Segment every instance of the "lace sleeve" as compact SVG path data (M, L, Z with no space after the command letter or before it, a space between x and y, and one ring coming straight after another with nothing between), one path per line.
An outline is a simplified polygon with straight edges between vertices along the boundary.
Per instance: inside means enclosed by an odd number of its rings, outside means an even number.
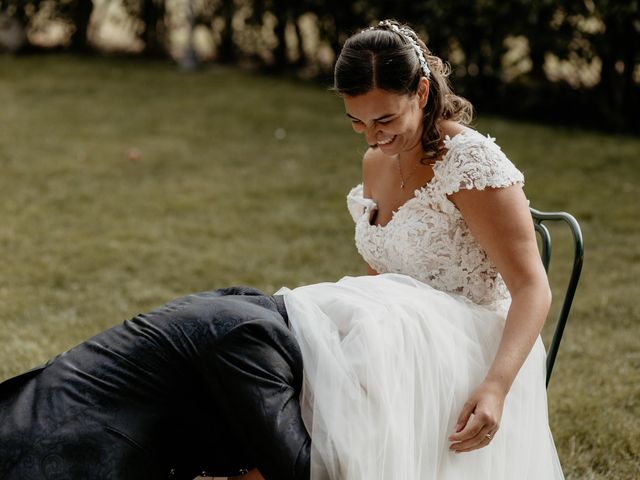
M505 155L491 136L484 137L478 133L474 132L470 134L458 134L452 138L446 137L445 146L448 150L445 161L442 166L441 176L446 194L449 195L463 189L503 188L515 184L524 184L524 176Z
M367 212L370 212L376 205L373 200L363 197L363 185L359 184L352 189L347 196L347 206L350 214L355 222Z

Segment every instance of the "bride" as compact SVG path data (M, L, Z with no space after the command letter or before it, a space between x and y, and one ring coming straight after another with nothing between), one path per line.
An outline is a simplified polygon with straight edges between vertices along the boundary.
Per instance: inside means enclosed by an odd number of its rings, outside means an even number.
M537 248L521 174L492 140L466 126L472 118L471 103L453 93L447 82L447 69L409 26L386 20L347 39L335 66L335 89L343 99L353 130L363 135L369 147L363 157L363 182L348 193L347 204L355 223L355 240L359 252L368 264L370 276L344 278L336 283L323 283L282 291L292 327L303 353L305 376L301 405L305 424L312 438L311 480L459 480L463 479L520 480L562 479L563 475L548 424L544 365L545 351L539 335L550 305L550 290Z

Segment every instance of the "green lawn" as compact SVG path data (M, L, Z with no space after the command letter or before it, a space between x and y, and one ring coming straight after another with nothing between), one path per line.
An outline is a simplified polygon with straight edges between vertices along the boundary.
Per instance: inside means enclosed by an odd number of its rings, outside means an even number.
M364 142L351 131L339 100L320 86L214 67L192 75L178 72L171 64L61 56L0 57L0 252L0 380L41 362L94 333L181 294L236 284L249 284L270 292L285 284L290 287L362 273L364 266L353 246L353 226L345 206L345 194L358 180ZM526 173L528 198L539 209L570 211L580 220L586 240L585 269L549 391L550 422L568 479L637 479L640 475L640 293L640 139L537 125L483 116L481 111L477 128L496 137L505 152ZM562 259L569 256L567 237L557 231L552 278L555 287L563 278Z

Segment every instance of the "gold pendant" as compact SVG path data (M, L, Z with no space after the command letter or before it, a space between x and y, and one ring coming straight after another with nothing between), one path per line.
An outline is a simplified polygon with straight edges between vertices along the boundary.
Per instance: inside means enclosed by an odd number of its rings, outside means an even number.
M404 181L401 181L401 186L400 184L402 190L403 189L404 189L405 184Z

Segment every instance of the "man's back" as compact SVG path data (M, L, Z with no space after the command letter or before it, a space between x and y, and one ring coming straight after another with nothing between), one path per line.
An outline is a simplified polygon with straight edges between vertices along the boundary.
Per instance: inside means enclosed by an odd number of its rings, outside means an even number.
M302 364L299 350L286 325L286 313L278 299L244 289L229 289L192 295L175 300L149 313L140 315L91 338L32 372L0 384L0 479L50 478L99 479L190 478L204 471L222 475L231 475L264 463L279 478L295 478L307 468L308 438L301 423L297 401L302 379ZM278 438L282 423L291 425L295 434Z

